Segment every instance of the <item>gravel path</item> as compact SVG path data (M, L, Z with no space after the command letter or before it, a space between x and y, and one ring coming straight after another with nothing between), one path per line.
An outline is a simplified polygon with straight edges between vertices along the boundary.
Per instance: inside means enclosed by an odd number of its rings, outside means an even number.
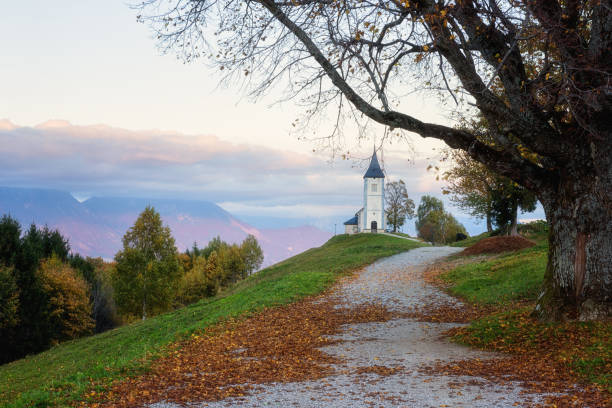
M339 337L342 341L324 349L328 353L340 357L345 363L337 367L339 374L316 381L265 385L248 397L232 398L212 403L194 404L198 407L230 407L234 406L257 407L481 407L509 407L530 405L539 400L538 396L523 393L521 387L513 383L501 386L478 377L452 377L441 375L429 375L418 372L419 364L473 358L489 358L494 354L476 351L448 342L442 338L441 333L454 325L446 323L425 323L407 319L396 319L387 322L348 325ZM439 247L423 247L377 261L363 270L357 278L338 287L333 296L340 296L346 305L379 301L394 311L407 311L412 306L439 302L448 303L457 301L437 289L424 283L421 275L425 265L435 260L461 250L463 248ZM395 374L382 376L371 372L358 373L360 367L382 366L396 369ZM178 405L157 402L152 408L174 408Z

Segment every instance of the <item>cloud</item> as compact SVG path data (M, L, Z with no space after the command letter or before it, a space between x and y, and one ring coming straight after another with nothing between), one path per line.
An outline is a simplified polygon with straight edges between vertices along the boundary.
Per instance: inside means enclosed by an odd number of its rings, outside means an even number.
M535 222L540 221L546 221L546 219L544 218L522 218L517 221L522 224L526 224Z
M305 196L325 194L335 195L335 186L328 181L350 179L353 174L349 166L330 166L323 158L253 145L231 143L210 135L191 136L172 132L150 131L130 131L101 125L91 126L75 126L63 121L50 121L35 127L18 127L5 120L0 127L0 185L11 185L54 188L71 191L77 196L100 195L133 195L174 196L215 201L271 200L275 198L279 201L301 199Z
M250 203L230 202L220 202L219 205L227 211L233 214L258 214L262 216L285 218L300 218L310 214L316 214L322 218L327 218L337 216L346 217L356 211L355 206L349 203L344 205L338 205L323 203L318 204L314 203L308 204L304 204L298 203L286 205L259 205Z
M329 161L329 157L301 153L223 140L213 135L187 135L174 132L154 131L133 131L101 125L76 126L62 120L52 120L34 127L19 127L7 121L0 122L0 185L11 186L52 188L67 191L81 199L93 196L132 196L207 200L220 203L229 210L238 214L253 214L288 217L349 217L362 206L362 176L369 161ZM388 180L404 179L410 195L417 203L421 193L440 190L432 175L425 171L428 159L410 160L406 151L389 151L385 152L384 162L388 172Z

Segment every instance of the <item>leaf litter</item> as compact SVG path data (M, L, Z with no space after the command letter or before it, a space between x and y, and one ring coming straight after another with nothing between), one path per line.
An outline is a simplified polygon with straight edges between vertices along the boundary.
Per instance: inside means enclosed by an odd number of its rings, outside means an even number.
M334 373L332 365L340 363L339 359L323 352L319 348L339 342L329 337L339 333L342 325L369 322L384 322L392 319L392 313L382 306L375 304L356 305L349 308L342 307L331 297L319 296L282 307L270 308L243 320L233 320L205 332L193 335L187 340L174 344L166 356L156 361L150 371L143 376L127 379L117 384L96 403L99 407L137 407L161 401L167 401L182 404L205 401L216 401L231 397L241 397L253 391L256 385L321 379ZM380 375L392 375L397 370L385 368L372 367L365 369Z
M592 358L596 352L600 371L612 377L612 322L587 323L570 321L554 324L540 322L531 314L535 304L528 302L516 302L499 305L480 305L463 301L452 305L427 304L409 314L413 318L425 321L440 322L470 322L482 319L491 323L481 330L468 326L452 328L443 334L460 343L485 350L503 353L505 357L490 359L468 359L460 361L442 362L420 367L420 372L430 375L448 375L481 377L502 385L518 381L528 393L547 394L543 403L532 404L536 407L584 407L599 408L612 407L612 394L602 386L588 383L575 367L582 361ZM440 279L440 275L467 261L460 259L434 263L423 274L425 282L447 290L448 283Z
M494 308L478 306L466 303L432 303L407 311L390 310L381 304L371 303L346 306L340 299L327 295L322 295L289 305L265 310L260 313L242 320L233 320L209 329L173 346L168 355L155 362L148 374L119 382L108 392L85 404L94 407L137 407L162 401L185 405L192 402L217 401L230 397L242 397L254 392L263 384L320 380L337 372L342 356L332 356L319 349L341 341L332 337L341 332L344 325L357 323L382 322L404 317L426 322L467 322L500 312ZM468 342L469 328L459 327L445 333L473 346L508 353L508 357L447 362L440 362L420 367L419 371L426 375L457 376L456 388L464 384L482 386L482 378L502 385L518 381L525 387L524 392L545 395L544 402L526 405L541 407L610 407L609 395L599 387L584 384L568 366L558 359L558 347L538 345L544 349L514 348L501 342L490 346ZM370 365L351 369L356 378L365 378L369 375L392 376L402 372L406 368ZM439 264L424 273L423 277L426 282L439 287L445 284L437 278L444 264ZM470 376L474 379L466 381L464 376Z

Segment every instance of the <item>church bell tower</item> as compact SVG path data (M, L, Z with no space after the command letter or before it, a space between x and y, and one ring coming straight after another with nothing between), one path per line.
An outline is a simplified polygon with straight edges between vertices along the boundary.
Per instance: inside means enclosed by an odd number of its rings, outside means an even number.
M386 227L386 219L384 209L384 183L385 175L379 164L375 150L374 150L369 167L364 175L364 197L363 216L361 217L362 225L359 226L362 232L373 232L384 231Z

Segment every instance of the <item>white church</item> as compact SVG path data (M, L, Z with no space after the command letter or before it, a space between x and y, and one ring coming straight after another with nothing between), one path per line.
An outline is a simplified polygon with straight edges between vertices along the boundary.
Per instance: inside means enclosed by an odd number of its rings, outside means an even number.
M370 232L375 233L381 230L384 231L386 227L386 220L384 208L384 183L385 175L381 168L377 158L376 151L374 151L368 168L363 177L364 181L364 186L363 207L356 213L354 217L345 222L345 233L350 234L365 232Z

